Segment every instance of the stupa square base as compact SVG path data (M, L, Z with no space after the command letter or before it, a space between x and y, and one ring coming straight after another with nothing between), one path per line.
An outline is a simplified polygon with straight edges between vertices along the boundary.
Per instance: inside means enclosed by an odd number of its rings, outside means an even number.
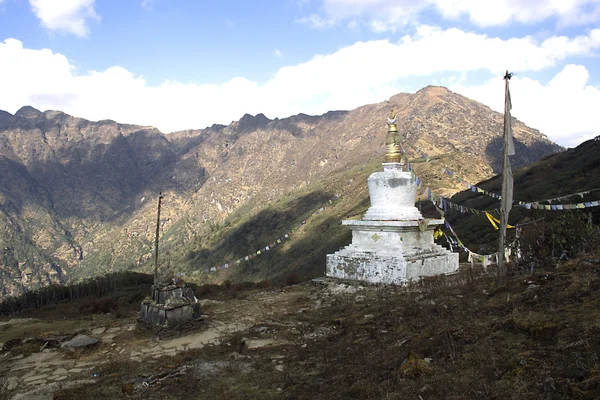
M443 220L430 220L426 227L419 229L417 221L353 221L347 220L342 223L352 228L352 244L333 254L327 255L326 268L326 277L375 283L402 285L418 281L424 277L454 273L458 270L458 254L450 252L434 242L432 232L435 226L441 224Z
M457 271L458 259L458 254L454 253L427 255L423 254L408 258L391 256L383 256L374 252L348 252L348 254L341 254L345 249L333 254L327 255L327 277L347 280L362 281L371 283L401 285L421 280L423 277L450 274Z

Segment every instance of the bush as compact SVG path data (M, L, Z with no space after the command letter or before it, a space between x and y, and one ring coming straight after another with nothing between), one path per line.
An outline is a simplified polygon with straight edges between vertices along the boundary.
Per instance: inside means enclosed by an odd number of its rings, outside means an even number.
M267 289L271 286L271 282L267 280L263 280L263 281L258 282L256 286L259 289Z
M283 281L284 285L287 286L294 285L302 282L302 278L298 274L294 272L290 272L284 276Z
M523 268L531 269L536 268L553 267L563 260L567 260L592 249L596 240L598 228L592 225L590 215L586 213L566 211L557 215L548 215L545 220L538 223L525 226L519 240L521 253L521 259L519 263Z
M118 307L117 303L113 299L109 298L101 298L99 299L91 299L82 303L79 308L79 312L84 315L102 313L100 314L105 314L113 311L117 309Z

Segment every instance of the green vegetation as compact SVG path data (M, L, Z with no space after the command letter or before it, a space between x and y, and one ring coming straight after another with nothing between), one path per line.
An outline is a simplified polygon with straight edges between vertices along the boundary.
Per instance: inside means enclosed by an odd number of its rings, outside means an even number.
M133 303L141 300L149 291L149 287L153 282L153 276L132 272L120 272L85 280L79 283L67 285L54 285L43 287L37 290L27 292L21 296L4 298L0 305L0 315L11 315L19 313L27 309L39 309L45 306L68 302L73 302L85 297L99 297L110 296L115 299L126 298L128 303ZM95 307L90 305L90 313L93 308Z
M600 142L591 140L574 149L561 153L550 155L538 162L514 171L514 201L532 202L600 188ZM510 214L509 224L536 222L527 228L540 238L553 234L546 230L566 229L577 220L586 222L589 216L595 225L600 224L600 207L579 210L547 211L526 209L514 204ZM446 214L446 218L453 227L466 246L473 251L484 254L497 252L498 231L494 230L484 215L461 214L450 209ZM450 200L463 206L482 210L499 208L499 200L467 190L454 195ZM565 204L586 202L600 199L600 190L580 196L569 197L544 204ZM501 176L497 176L476 185L488 191L501 194ZM437 214L431 205L425 203L423 207L431 217ZM509 240L514 239L514 230L508 230ZM581 235L579 240L584 240L589 231L586 235Z
M165 274L184 272L195 282L221 282L227 279L234 281L252 280L256 281L269 280L279 284L322 275L325 267L325 255L337 250L350 242L350 230L341 226L340 219L362 215L368 207L368 193L365 183L368 176L380 168L379 160L336 173L328 183L318 182L302 189L298 189L267 205L250 203L238 208L221 223L211 225L193 241L180 247L168 243L161 247L161 252L170 254L162 257L161 271ZM236 260L275 242L291 231L291 238L257 257L236 265ZM203 269L221 265L228 261L233 268L216 273L206 274ZM327 209L317 215L311 215L322 206ZM171 230L164 237L174 236L175 232ZM178 260L174 254L184 254ZM308 222L298 228L303 221Z

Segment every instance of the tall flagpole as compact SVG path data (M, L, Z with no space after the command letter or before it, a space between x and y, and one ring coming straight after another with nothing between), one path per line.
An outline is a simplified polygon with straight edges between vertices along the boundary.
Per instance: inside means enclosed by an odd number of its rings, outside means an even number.
M511 107L511 102L509 88L509 84L512 74L507 71L504 77L505 83L505 99L504 122L504 135L503 133L504 143L503 150L502 195L500 213L500 235L498 253L498 263L497 280L498 286L503 285L507 271L504 262L505 251L504 250L506 234L506 228L511 207L512 207L512 193L513 183L511 167L510 166L509 155L514 155L514 145L512 140L511 117L510 113Z
M161 202L164 197L161 191L158 198L157 215L157 219L155 239L155 250L154 281L154 285L158 285L158 266L159 244L159 238L160 224L160 220Z

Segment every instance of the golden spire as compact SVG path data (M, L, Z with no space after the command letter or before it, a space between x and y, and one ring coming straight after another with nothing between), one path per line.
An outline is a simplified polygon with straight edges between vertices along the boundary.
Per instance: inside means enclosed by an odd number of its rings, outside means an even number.
M386 139L386 149L385 162L390 163L395 162L400 163L401 161L400 140L397 130L396 121L396 115L392 109L389 116L387 120L388 126L388 133Z

